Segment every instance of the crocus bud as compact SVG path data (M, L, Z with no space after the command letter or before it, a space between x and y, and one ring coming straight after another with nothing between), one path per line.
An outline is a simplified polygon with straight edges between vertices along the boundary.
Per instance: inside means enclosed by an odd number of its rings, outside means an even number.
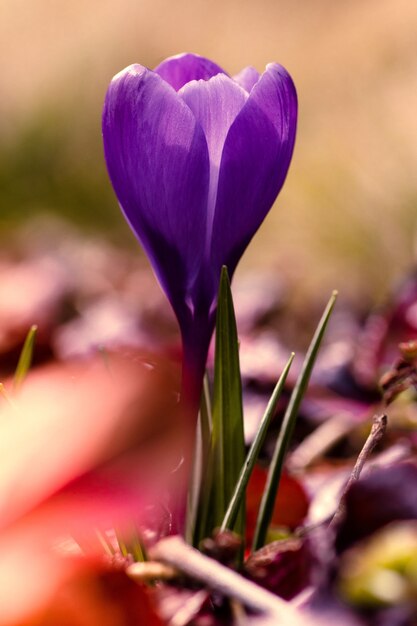
M214 324L217 292L221 268L225 264L231 277L242 254L274 202L284 182L292 155L296 132L297 106L296 92L291 78L284 68L274 63L268 65L262 76L253 68L246 68L233 78L212 61L193 54L182 54L165 60L153 71L137 64L129 66L114 77L107 91L103 116L104 149L109 175L121 207L133 231L147 252L157 277L173 308L180 326L184 347L185 369L199 388Z

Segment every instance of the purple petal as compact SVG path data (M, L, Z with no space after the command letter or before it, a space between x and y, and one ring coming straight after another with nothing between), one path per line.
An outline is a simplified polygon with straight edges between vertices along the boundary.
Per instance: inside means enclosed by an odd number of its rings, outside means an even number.
M166 59L153 70L158 74L177 91L187 83L193 80L208 80L212 77L220 73L226 74L222 68L210 60L195 54L188 53L184 53Z
M118 199L127 219L149 256L154 269L178 317L183 317L195 278L200 269L205 240L209 169L207 144L202 130L188 107L169 85L156 74L138 65L134 65L115 76L108 89L103 115L103 131L105 155L109 174Z
M220 165L225 139L232 124L243 107L248 97L246 92L232 80L223 74L219 74L208 81L193 81L184 86L178 93L190 108L202 128L206 138L208 147L210 164L210 179L207 210L206 253L210 254L210 249L212 230L216 200Z
M232 125L226 139L220 169L217 200L213 225L212 248L213 271L218 275L222 264L226 264L231 276L240 257L273 204L284 182L292 155L296 133L297 103L296 91L291 78L281 66L271 63L253 88L245 105Z
M258 71L252 66L248 66L240 71L237 75L233 76L233 80L249 93L250 93L255 84L259 81L260 75Z

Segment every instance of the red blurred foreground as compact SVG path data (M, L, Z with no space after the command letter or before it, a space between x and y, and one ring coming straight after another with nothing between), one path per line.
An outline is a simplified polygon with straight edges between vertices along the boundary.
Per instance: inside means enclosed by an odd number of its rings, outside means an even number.
M95 624L117 626L121 624L139 623L137 609L143 592L137 591L137 602L123 602L126 595L132 594L132 583L124 579L124 574L103 570L103 558L100 566L91 567L91 558L103 557L104 551L97 538L97 530L105 534L113 528L122 533L129 529L152 526L156 533L170 532L172 521L168 513L173 502L182 502L182 487L178 467L185 442L176 403L176 379L167 364L145 356L126 359L110 354L104 359L97 358L87 362L46 367L30 375L12 406L4 400L0 416L0 455L2 467L0 478L0 622L2 626L24 623L86 625ZM146 618L142 623L158 625L157 619ZM41 617L48 604L51 618ZM117 617L122 610L131 612L131 619L127 616ZM64 619L64 606L72 606ZM104 587L113 589L112 594L104 593ZM55 594L60 594L61 600L54 603ZM76 618L78 601L81 614Z

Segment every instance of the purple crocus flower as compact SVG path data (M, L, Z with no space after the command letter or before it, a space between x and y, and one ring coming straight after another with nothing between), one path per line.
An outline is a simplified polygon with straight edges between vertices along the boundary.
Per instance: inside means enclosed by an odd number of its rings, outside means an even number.
M122 209L133 231L147 252L155 272L177 316L183 339L185 386L192 387L198 396L210 340L215 322L216 300L221 267L226 264L231 277L242 254L271 207L284 182L292 155L296 131L297 109L296 93L292 80L284 68L277 64L269 64L262 75L249 66L232 79L214 62L194 54L183 54L167 59L152 71L140 65L131 65L114 77L107 91L103 115L104 151L110 178Z

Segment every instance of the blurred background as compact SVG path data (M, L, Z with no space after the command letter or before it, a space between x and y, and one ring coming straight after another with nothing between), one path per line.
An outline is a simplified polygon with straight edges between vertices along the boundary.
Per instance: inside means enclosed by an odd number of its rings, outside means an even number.
M169 55L189 50L211 58L232 74L249 64L261 71L269 61L278 61L291 72L299 93L300 117L295 155L284 190L243 260L238 275L263 268L288 279L302 297L321 297L337 287L343 298L377 300L386 294L388 286L412 266L415 257L417 200L417 1L405 0L217 0L0 0L0 56L2 60L0 111L0 237L4 244L22 223L33 238L48 231L39 216L68 220L92 237L106 237L118 245L134 250L139 249L120 213L105 171L100 130L102 104L109 79L132 61L153 67Z

